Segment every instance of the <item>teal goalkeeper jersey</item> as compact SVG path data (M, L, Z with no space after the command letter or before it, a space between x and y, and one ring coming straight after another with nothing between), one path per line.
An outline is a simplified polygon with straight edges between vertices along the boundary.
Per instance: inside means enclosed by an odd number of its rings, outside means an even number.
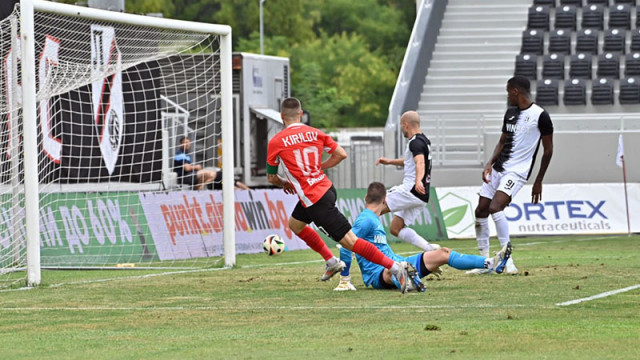
M387 256L395 260L398 257L393 252L387 242L386 233L379 218L375 213L368 209L364 209L357 218L353 225L352 229L356 236L372 243L382 252ZM363 280L366 286L370 286L373 281L385 267L371 262L356 253L357 261L361 269Z

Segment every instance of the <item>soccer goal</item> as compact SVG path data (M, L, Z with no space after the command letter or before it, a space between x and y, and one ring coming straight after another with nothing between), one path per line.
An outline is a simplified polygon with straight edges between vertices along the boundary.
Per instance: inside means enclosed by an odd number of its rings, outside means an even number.
M35 0L22 0L11 16L0 22L0 50L2 57L0 115L0 163L2 180L0 184L0 288L22 280L26 269L28 286L38 285L41 280L41 268L94 268L203 267L223 262L227 267L235 264L234 211L234 168L232 110L231 27L128 14ZM220 181L224 186L222 191L206 191Z

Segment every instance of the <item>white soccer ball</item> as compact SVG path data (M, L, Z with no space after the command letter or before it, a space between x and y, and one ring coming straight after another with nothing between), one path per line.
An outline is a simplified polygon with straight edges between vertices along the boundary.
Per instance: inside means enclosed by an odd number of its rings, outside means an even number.
M285 242L279 235L275 234L271 234L266 237L263 242L263 249L266 254L270 256L278 255L284 252L285 248Z

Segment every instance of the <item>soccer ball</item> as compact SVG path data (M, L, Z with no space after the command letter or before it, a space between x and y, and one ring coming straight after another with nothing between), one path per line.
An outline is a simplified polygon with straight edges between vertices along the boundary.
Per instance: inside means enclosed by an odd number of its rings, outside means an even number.
M278 255L284 252L285 248L285 243L283 239L279 235L275 234L271 234L266 237L263 242L263 249L266 254L270 256Z

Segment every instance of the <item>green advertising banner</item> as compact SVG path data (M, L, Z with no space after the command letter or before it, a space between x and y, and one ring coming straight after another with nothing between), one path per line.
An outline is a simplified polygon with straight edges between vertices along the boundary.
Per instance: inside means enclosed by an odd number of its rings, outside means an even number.
M411 226L414 230L428 241L447 240L447 233L435 190L432 186L430 189L430 200L417 222ZM337 206L352 224L360 213L365 207L364 198L366 194L366 189L339 189L338 192ZM381 216L381 221L386 230L388 239L392 242L398 240L389 232L389 226L393 215L389 213ZM320 232L325 240L330 240L327 236Z
M157 260L156 250L141 206L137 192L110 192L106 193L50 193L40 195L40 230L41 262L42 266L114 265L120 263L136 263ZM17 238L19 251L24 252L24 213L21 200L16 210L8 199L3 199L1 206L2 215L17 214L19 216L2 216L0 220L0 250L3 254L16 251L16 243L12 240ZM14 228L13 221L21 223ZM12 234L13 229L17 230L18 234Z

